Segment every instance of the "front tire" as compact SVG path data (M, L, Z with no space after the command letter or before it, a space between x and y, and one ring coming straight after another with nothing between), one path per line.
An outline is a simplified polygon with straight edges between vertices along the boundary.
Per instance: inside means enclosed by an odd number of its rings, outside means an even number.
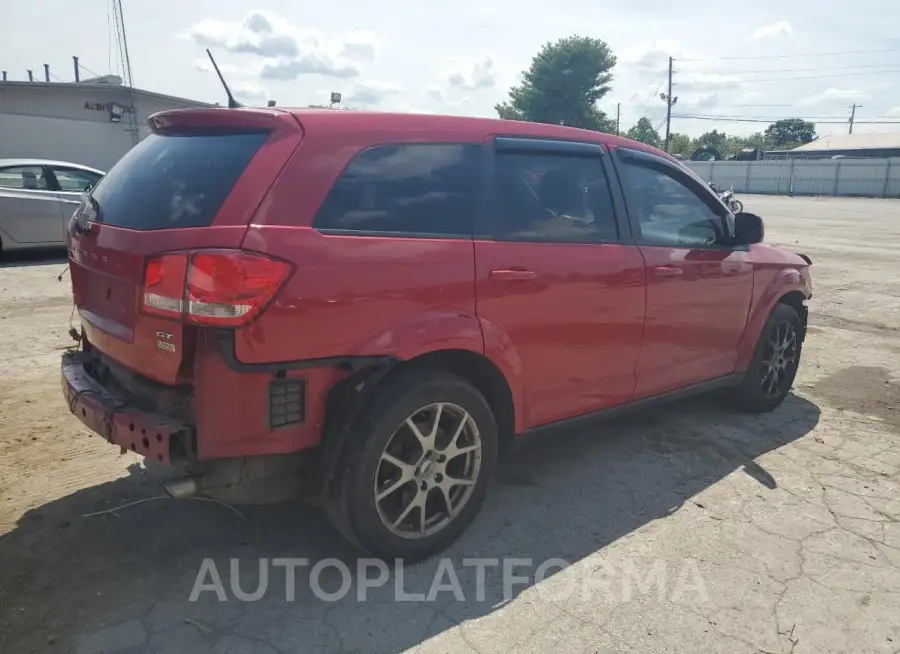
M797 311L787 304L779 303L772 310L761 332L753 358L741 384L735 389L734 398L739 408L749 412L760 413L771 411L781 404L791 389L800 361L803 337L803 326Z
M484 502L488 485L496 470L498 439L495 418L483 395L463 378L440 371L415 369L401 372L385 380L354 422L326 503L329 516L338 530L360 549L385 559L400 558L412 561L426 558L447 548L471 525Z
M732 209L733 213L737 214L743 212L743 205L741 201L737 200L733 200L732 203Z

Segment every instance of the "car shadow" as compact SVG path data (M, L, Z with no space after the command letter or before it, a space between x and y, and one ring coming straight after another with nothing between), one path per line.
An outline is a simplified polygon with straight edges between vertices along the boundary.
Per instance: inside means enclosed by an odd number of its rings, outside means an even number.
M524 557L535 563L557 558L574 564L652 521L672 515L694 496L731 473L743 470L766 488L776 487L777 479L753 460L806 435L819 422L819 408L807 400L791 394L777 411L759 417L729 413L712 397L677 403L643 417L615 420L600 427L527 441L502 466L483 511L469 531L443 555L457 571L464 598L449 592L428 598L441 557L405 568L401 582L394 567L389 583L361 594L361 577L377 578L375 569L360 569L362 558L332 529L320 508L292 504L234 509L210 502L155 499L112 511L117 506L160 495L158 484L168 471L134 465L127 477L80 491L27 512L0 542L0 651L68 651L90 639L97 651L119 651L127 645L139 651L205 651L223 638L244 638L289 652L316 642L322 650L403 651L464 622L493 613L506 599L499 575L488 572L482 594L462 559ZM284 568L271 565L274 558L308 561L297 572L291 602ZM258 601L240 601L240 594L259 588L266 590ZM327 559L331 561L312 585L310 567ZM343 564L349 572L350 592L340 596ZM227 601L218 598L210 566L214 566ZM188 599L201 577L207 589L193 602ZM536 582L532 579L514 589L518 594ZM129 628L133 633L125 643L115 644ZM337 601L325 601L321 593L333 593ZM270 559L265 573L259 559Z
M57 247L55 248L49 248L20 251L4 252L0 253L0 269L8 268L38 266L57 263L65 265L67 258L67 253L65 247Z

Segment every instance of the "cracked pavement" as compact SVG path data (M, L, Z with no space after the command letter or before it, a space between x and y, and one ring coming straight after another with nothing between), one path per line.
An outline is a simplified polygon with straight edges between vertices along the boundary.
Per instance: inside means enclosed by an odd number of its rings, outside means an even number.
M812 256L815 291L810 329L794 394L775 412L761 416L735 415L713 397L693 400L582 432L528 442L501 471L482 514L467 534L447 552L464 594L461 602L449 591L427 597L441 562L437 559L403 569L402 590L426 599L395 602L396 577L358 601L357 554L336 535L319 509L295 505L241 508L241 515L210 502L154 500L98 516L82 516L159 495L158 482L167 472L139 466L139 459L88 437L58 398L57 364L70 310L66 284L55 283L64 263L31 261L0 269L0 361L0 636L0 652L138 653L463 652L752 652L757 653L900 652L900 289L898 203L883 200L745 197L745 205L767 219L768 239ZM336 559L352 570L352 592L334 603L315 598L303 570L296 575L295 599L286 603L284 569L269 567L267 592L256 602L238 601L229 584L251 592L260 582L259 558ZM498 568L488 568L483 597L477 597L477 574L462 561L474 557L531 559L518 573L531 578L506 596ZM188 601L202 562L212 558L226 588L227 602L206 591ZM535 582L536 567L551 558L570 564ZM322 572L321 587L333 593L342 580L336 568ZM239 575L231 576L230 559L238 559Z

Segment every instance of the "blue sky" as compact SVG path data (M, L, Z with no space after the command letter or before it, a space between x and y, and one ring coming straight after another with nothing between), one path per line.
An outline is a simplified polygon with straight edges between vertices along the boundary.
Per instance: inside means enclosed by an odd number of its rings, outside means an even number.
M896 118L898 125L859 125L855 131L900 131L900 4L895 0L859 0L849 3L832 0L760 0L756 2L559 0L552 3L529 0L457 0L443 3L403 0L322 2L275 0L263 3L238 0L123 0L134 81L139 88L206 101L223 101L223 94L205 59L204 47L211 47L240 100L260 104L272 98L282 105L326 104L330 91L341 91L348 107L490 116L543 43L574 34L606 39L618 58L612 90L601 106L612 115L621 102L623 131L645 114L657 125L664 119L664 105L657 95L663 89L668 56L675 56L676 114L749 117L765 120L794 116L845 119L856 101L858 121ZM45 62L60 80L72 81L72 54L98 75L118 71L118 57L110 26L110 0L42 0L39 12L28 2L4 4L0 64L12 79L25 79L28 67L41 79ZM744 134L765 128L765 123L731 123L675 118L672 129L696 135L712 128ZM819 124L818 134L845 132L847 126ZM818 53L892 50L826 56ZM817 52L815 56L783 56Z

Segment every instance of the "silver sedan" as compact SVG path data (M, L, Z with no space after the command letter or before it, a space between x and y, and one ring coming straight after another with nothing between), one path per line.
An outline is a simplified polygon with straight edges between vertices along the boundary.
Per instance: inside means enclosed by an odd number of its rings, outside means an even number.
M0 254L22 249L64 246L67 222L81 201L83 193L97 183L105 173L99 170L67 162L31 159L0 159Z

